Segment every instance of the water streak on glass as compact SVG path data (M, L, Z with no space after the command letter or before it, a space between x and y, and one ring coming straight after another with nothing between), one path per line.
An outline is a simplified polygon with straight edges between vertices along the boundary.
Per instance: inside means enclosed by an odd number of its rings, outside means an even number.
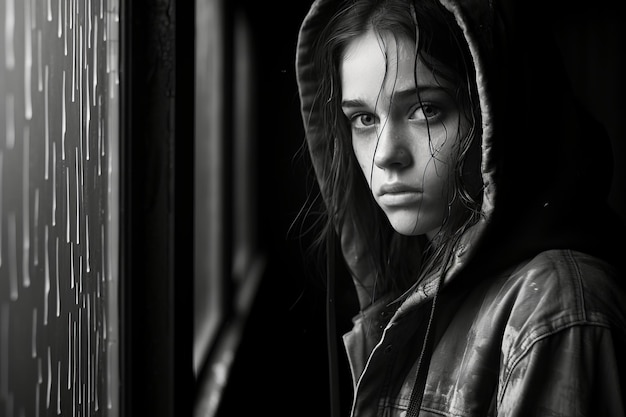
M85 149L86 160L89 161L90 159L90 147L88 142L90 137L89 133L90 133L91 112L90 89L85 87L85 92L86 98L84 101L87 103L85 113L85 132L84 139L88 146L84 146L81 140L81 161L83 156L83 149ZM89 84L89 73L88 68L85 71L86 83ZM82 98L82 92L81 95Z
M55 240L55 256L56 260L55 265L56 265L55 272L55 289L56 311L56 318L60 317L61 307L61 292L59 288L59 266L60 262L59 253L59 240L58 235Z
M79 146L82 146L83 138L83 131L82 129L84 121L84 114L85 108L83 104L83 90L82 92L83 84L83 71L82 67L83 63L83 27L81 23L78 30L79 36L79 46L78 53L74 54L77 58L78 81L75 87L78 92L78 98L79 122L78 126L79 130Z
M65 146L67 127L66 99L66 72L64 69L62 76L62 88L61 93L62 97L61 104L62 112L61 117L62 129L61 133L62 143L62 160L65 160Z
M45 162L44 178L47 180L49 177L49 144L50 140L49 125L49 68L46 64L44 71L44 134L45 142L44 146L45 156L44 162Z
M14 100L14 96L11 94L7 94L5 99L6 101L5 105L6 112L5 110L6 138L6 148L11 151L15 145L15 133Z
M54 170L53 168L52 175L52 200L51 202L52 214L51 218L52 226L56 226L57 201L57 190L56 185L57 183L56 178L57 156L56 146L53 146L52 159Z
M8 215L8 236L9 264L10 297L11 301L16 301L19 295L18 290L17 255L16 244L17 246L16 214L11 211Z
M40 206L39 199L39 188L37 187L34 192L33 225L34 230L39 230L39 210ZM33 236L34 240L33 251L33 266L37 267L39 264L39 234L34 232Z
M85 215L85 244L86 266L86 271L87 273L91 272L90 261L90 244L89 223L89 215Z
M87 19L86 19L88 23L88 39L87 44L88 48L92 48L92 20L94 17L92 13L92 4L91 0L86 2L87 8Z
M70 20L69 21L69 28L72 29L74 28L74 24L75 0L69 0L71 1L69 15Z
M57 35L59 39L63 36L63 27L62 10L61 1L63 0L58 0L58 15L57 24L58 22L57 29Z
M71 366L72 364L72 387L74 392L77 385L77 356L78 358L77 350L78 352L77 345L78 341L77 336L77 331L76 327L77 323L75 320L72 324L72 348L73 352L72 361Z
M43 63L42 56L42 32L39 28L37 31L37 57L38 79L38 91L41 92L43 91L43 78L42 61Z
M97 105L96 100L97 95L98 77L97 71L98 69L98 48L92 48L93 53L92 66L92 91L91 95L93 99L92 105L95 106ZM96 20L94 24L94 37L97 38L98 32L98 20ZM98 107L99 111L101 109Z
M102 161L105 154L103 143L103 132L104 134L103 126L102 103L102 96L98 94L98 110L97 133L97 155L98 153L97 162L97 174L99 178L102 174Z
M85 298L86 300L87 323L87 330L88 328L87 337L87 380L88 388L87 393L90 394L93 374L92 373L92 354L91 339L90 335L92 330L91 322L90 295L91 294L87 294ZM92 396L88 394L87 398L90 405L91 405Z
M32 19L30 11L30 1L28 0L24 2L25 10L25 14L24 35L25 39L24 44L24 87L25 109L25 117L28 121L32 119L32 102L31 87L32 65Z
M67 58L68 53L67 32L72 28L69 26L66 26L66 28L64 31L63 37L64 49L64 54ZM64 2L64 21L66 25L68 25L68 13L67 0L63 0Z
M50 261L48 245L49 241L49 229L46 224L44 232L45 234L45 260L44 283L44 311L43 316L44 322L44 326L48 325L49 296L50 290Z
M76 102L75 101L76 79L76 67L77 63L76 52L76 30L72 28L72 49L71 53L72 59L72 89L71 87L72 95L72 103Z
M83 378L83 366L84 362L83 353L83 349L77 349L77 356L76 360L77 366L77 372L78 380L75 386L82 387L83 383L82 376ZM84 325L83 320L83 313L84 309L80 308L78 311L78 323L77 325L80 330L77 334L78 340L78 346L84 346L83 341L84 333L82 330ZM78 403L82 405L82 397L79 397Z
M32 322L32 328L31 337L32 341L31 350L31 357L36 359L37 355L37 307L33 307Z
M57 415L61 415L61 362L57 360L57 386L56 384L57 390L57 407L56 412L57 410Z
M43 382L42 359L43 358L39 357L37 359L37 373L38 377L37 378L37 382L38 384L42 384Z
M71 276L70 283L70 288L73 289L75 288L75 278L74 259L74 246L70 244L70 263L71 273L70 278Z
M30 287L30 270L29 266L30 254L30 214L29 216L30 202L29 162L30 160L29 152L30 144L30 129L28 125L24 127L23 138L22 184L22 195L23 199L22 206L24 210L22 218L22 241L23 245L22 262L22 282L24 287L26 288Z
M68 323L67 330L68 342L67 349L68 353L67 362L67 390L70 390L72 387L72 376L71 372L72 368L70 365L72 362L73 347L72 340L72 329L73 325L72 318L72 313L68 311Z
M48 346L47 353L47 383L46 388L46 409L48 410L50 409L50 405L52 385L52 379L51 350L50 346Z
M81 186L80 176L79 169L79 159L78 150L76 147L75 152L75 186L76 190L75 201L75 212L74 217L76 221L75 232L76 240L75 244L80 245L80 233L81 229L80 224L81 220L80 203L80 198L79 198Z
M38 417L39 417L40 403L40 397L41 393L40 389L41 387L40 383L38 383L36 384L35 393L35 408L36 412L35 416Z
M5 0L5 18L4 33L5 55L5 65L7 70L12 70L15 66L14 38L15 20L15 11L14 0Z
M66 243L71 243L70 236L70 227L71 223L70 212L70 182L69 167L66 167L65 172L66 187L65 188L66 203L65 207L66 219Z

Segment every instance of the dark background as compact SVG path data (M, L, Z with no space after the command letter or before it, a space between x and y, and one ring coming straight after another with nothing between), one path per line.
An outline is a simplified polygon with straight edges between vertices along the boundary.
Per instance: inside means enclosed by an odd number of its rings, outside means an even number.
M251 25L257 67L258 127L258 191L261 207L259 215L261 242L269 252L268 265L251 312L219 411L219 416L236 416L261 412L273 415L329 416L329 378L326 351L326 333L324 264L308 251L315 234L302 234L301 229L311 225L310 221L302 222L298 214L306 203L309 191L316 192L306 154L302 152L304 138L294 67L298 29L309 7L309 1L278 1L268 5L261 2L243 1L241 5ZM345 357L340 348L344 396L343 408L349 407L349 373ZM347 314L338 316L338 327L341 334L349 329L350 318L356 311L356 304L348 304ZM340 287L345 302L355 303L346 287Z
M300 231L311 225L311 221L304 221L297 215L306 204L309 192L317 192L308 163L308 154L302 152L304 137L294 67L298 29L310 5L308 1L283 1L270 4L252 1L240 2L251 26L257 73L257 134L259 138L258 153L258 192L261 208L259 212L261 244L268 252L268 264L252 309L219 411L218 416L254 415L262 412L272 415L329 416L329 380L326 346L325 285L323 273L325 266L316 256L308 251L314 237L313 233L304 234ZM346 311L339 314L337 326L340 334L348 330L352 315L357 312L356 300L343 279L338 290ZM345 356L339 344L343 397L342 406L346 411L350 405L350 378Z

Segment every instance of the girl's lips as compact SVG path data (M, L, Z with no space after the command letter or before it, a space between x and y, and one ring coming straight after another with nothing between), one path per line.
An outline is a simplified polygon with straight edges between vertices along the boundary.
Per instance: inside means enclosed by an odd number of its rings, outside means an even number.
M382 185L379 190L378 195L381 196L385 194L391 194L404 193L408 192L421 193L422 191L420 188L401 183L388 183Z
M422 197L422 190L416 187L415 187L400 183L391 183L389 184L385 184L380 187L378 195L379 202L387 206L403 206L418 203Z
M403 191L399 192L389 192L379 195L379 202L384 205L389 207L398 206L403 206L412 205L417 203L421 200L422 196L422 192L412 191Z

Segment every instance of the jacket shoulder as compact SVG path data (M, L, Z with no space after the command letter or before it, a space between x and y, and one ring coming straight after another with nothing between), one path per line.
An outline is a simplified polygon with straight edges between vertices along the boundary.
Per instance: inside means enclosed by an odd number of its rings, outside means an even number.
M614 313L623 317L626 298L623 279L618 273L616 269L606 262L594 256L581 252L562 249L564 250L549 250L540 253L526 263L522 264L508 276L509 286L518 290L518 301L524 309L533 309L528 303L535 304L536 308L546 309L546 313L558 315L565 314L584 321L591 320L594 312Z
M508 310L508 317L505 333L505 345L508 337L511 351L523 351L538 340L573 326L598 326L613 330L626 339L626 294L623 287L623 279L611 265L596 257L580 252L569 250L548 250L540 253L508 275L501 293Z

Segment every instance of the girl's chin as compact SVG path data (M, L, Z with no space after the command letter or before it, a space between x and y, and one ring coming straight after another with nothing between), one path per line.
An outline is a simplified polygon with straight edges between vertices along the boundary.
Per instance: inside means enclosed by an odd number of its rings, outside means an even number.
M424 234L425 232L419 225L415 223L415 221L411 222L397 221L390 220L391 225L397 233L408 236L415 236Z
M437 227L427 227L433 222L424 222L424 212L420 216L423 221L417 221L417 214L410 212L397 212L393 213L387 213L387 216L393 229L398 233L407 236L414 236L426 234Z

